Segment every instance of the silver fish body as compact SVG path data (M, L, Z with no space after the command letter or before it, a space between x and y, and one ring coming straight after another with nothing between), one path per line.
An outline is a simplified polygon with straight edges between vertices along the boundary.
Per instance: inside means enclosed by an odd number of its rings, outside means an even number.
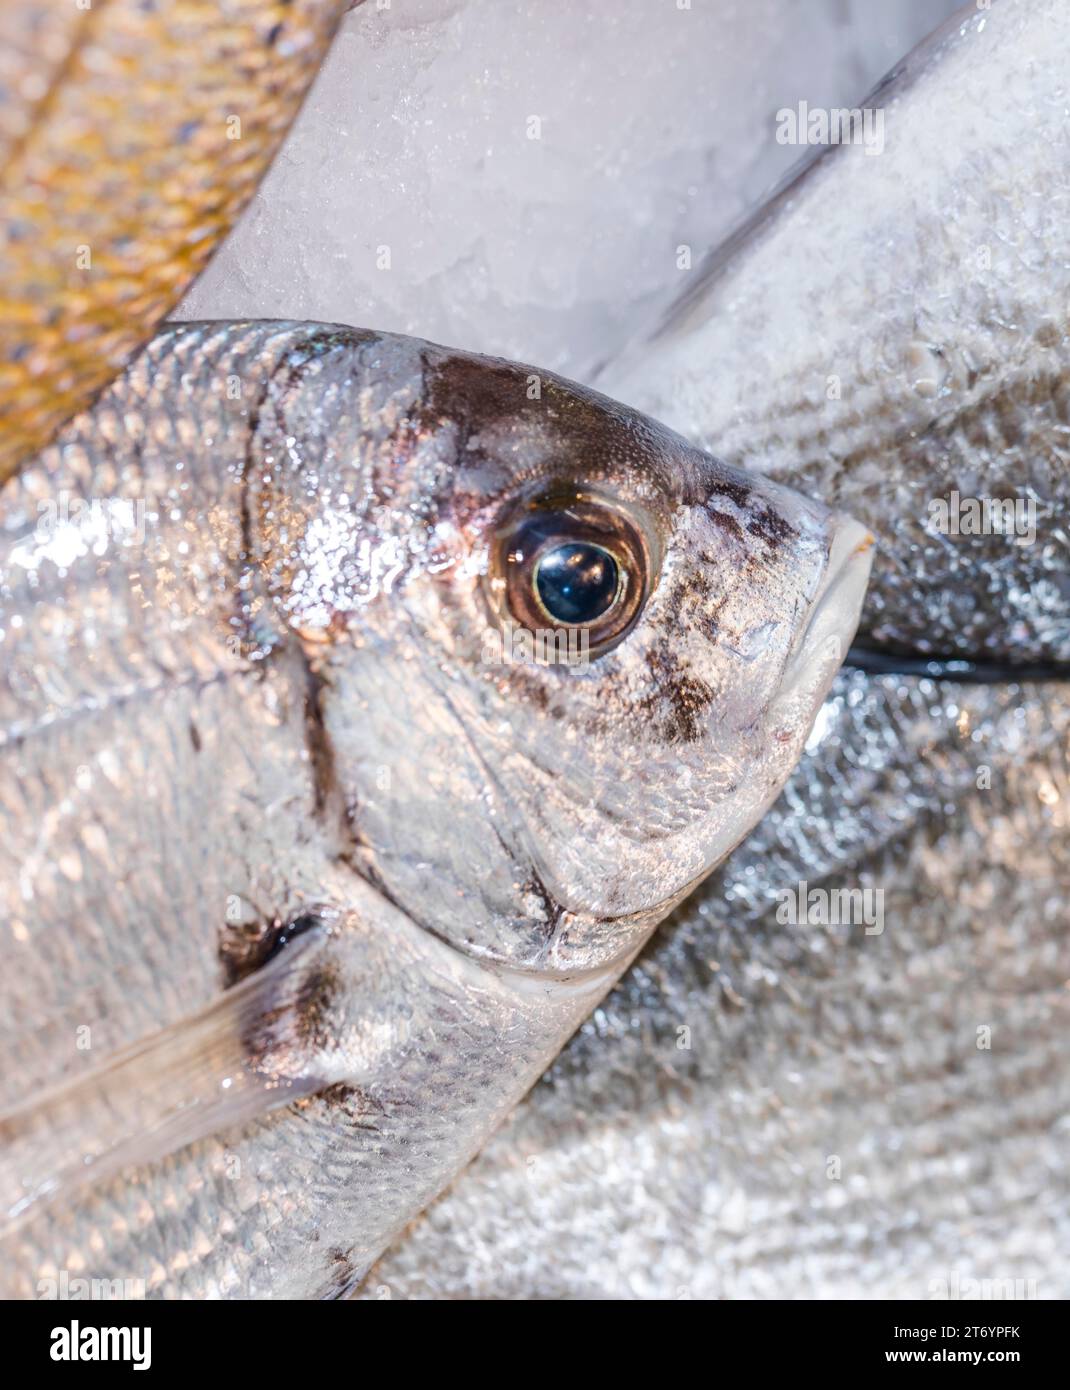
M759 820L790 772L856 623L870 557L865 529L776 485L727 468L632 411L545 374L389 336L309 324L180 325L163 331L107 393L1 494L0 894L12 957L2 1014L8 1057L0 1125L5 1285L25 1295L58 1272L141 1281L149 1294L291 1296L341 1294L481 1144L631 960L655 924ZM589 660L533 662L510 645L545 598L545 558L581 552L618 576L609 606L588 624Z
M872 644L947 657L1065 663L1070 657L1070 548L1064 519L1070 496L1070 323L1067 318L1070 272L1063 208L1070 193L1065 114L1070 63L1070 9L1046 0L999 0L991 7L970 6L901 65L865 102L871 135L879 116L881 139L826 148L719 249L655 335L603 370L597 384L732 463L769 473L861 517L881 542L860 633ZM783 130L805 144L810 118L785 109L802 127Z
M855 508L881 540L861 629L874 644L1004 663L1006 679L987 684L841 671L782 796L749 839L676 911L471 1168L374 1268L365 1296L1017 1299L1067 1298L1070 1194L1068 1025L1070 721L1066 682L1014 680L1016 663L1066 661L1066 179L1067 6L999 0L990 8L970 5L864 103L885 113L883 154L842 147L823 154L739 230L660 332L602 371L600 384L727 457ZM1005 535L934 534L929 504L957 490L963 495L1038 499L1036 543ZM783 921L782 903L880 893L881 920Z
M658 929L639 958L471 1166L376 1265L360 1294L371 1298L872 1299L963 1300L1065 1299L1070 1293L1070 1075L1064 1046L1070 1021L1070 836L1070 704L1059 682L973 685L844 670L838 675L803 756L776 805L730 859ZM784 895L797 900L801 884L806 897L879 891L881 912L824 926L777 918Z

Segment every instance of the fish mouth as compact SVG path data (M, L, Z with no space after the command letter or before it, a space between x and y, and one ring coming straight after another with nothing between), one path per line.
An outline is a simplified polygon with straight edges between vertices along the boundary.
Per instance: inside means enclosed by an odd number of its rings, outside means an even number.
M809 618L788 655L774 711L777 720L793 725L806 718L808 728L848 650L858 625L872 564L875 541L868 529L852 517L836 513L830 523L832 534L829 555L821 585L811 603Z

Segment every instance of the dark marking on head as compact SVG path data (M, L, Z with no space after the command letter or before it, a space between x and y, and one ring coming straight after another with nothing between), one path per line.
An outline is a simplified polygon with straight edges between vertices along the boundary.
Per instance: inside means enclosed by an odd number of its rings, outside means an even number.
M657 689L640 703L639 709L655 722L656 736L665 744L694 743L701 739L705 731L703 716L717 696L713 688L688 672L686 660L682 661L670 644L664 643L647 654L647 665L656 683Z
M429 348L423 353L424 397L420 423L432 430L450 425L458 431L457 448L461 458L499 472L502 486L518 481L517 447L523 454L525 481L558 479L572 487L612 480L652 483L667 497L677 497L681 482L680 459L696 451L663 426L620 403L552 373L496 359ZM473 508L486 502L486 484L481 484L473 498ZM466 520L462 506L459 520Z
M188 725L188 730L191 744L195 753L200 753L202 749L202 742L200 734L194 721L191 719Z
M491 359L458 355L432 360L425 354L423 358L427 396L426 413L432 420L449 421L462 427L462 448L468 439L498 422L541 412L545 408L542 400L534 401L528 398L525 374L518 367Z
M775 550L782 544L796 538L798 533L795 527L783 516L771 507L763 506L755 509L747 524L747 531L767 544L769 548Z
M614 709L590 712L574 708L557 697L567 694L571 673L567 667L512 668L501 693L525 704L556 722L573 721L586 736L599 738L613 735L623 719L635 718L642 738L665 743L694 743L705 735L704 713L717 698L717 692L706 682L690 673L687 657L680 657L672 645L664 642L650 651L645 659L655 688L640 699L632 699ZM697 604L709 638L721 636L720 614L728 600L727 594L712 604L712 589L705 578L697 575L689 587L676 591L664 610L665 630L674 631L683 624L684 607Z
M748 483L734 479L722 480L703 502L704 510L711 521L736 539L745 540L744 530L774 549L798 536L797 529ZM728 498L744 515L743 523L716 506L717 498Z
M705 509L708 516L711 521L734 539L743 542L745 538L742 526L737 520L726 512L718 509L712 505L707 505Z
M708 510L717 497L725 497L742 510L747 510L751 504L750 500L753 492L751 485L741 478L718 478L715 488L704 502Z
M717 641L725 631L722 616L732 597L732 592L716 589L701 572L696 572L696 578L687 587L676 587L667 596L663 606L661 631L665 632L698 631L709 641ZM658 647L648 660L648 667L658 681L666 663Z

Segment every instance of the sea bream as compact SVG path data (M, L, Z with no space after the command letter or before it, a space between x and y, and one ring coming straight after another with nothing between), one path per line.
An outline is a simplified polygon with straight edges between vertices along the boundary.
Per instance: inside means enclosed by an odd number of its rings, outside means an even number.
M142 1280L149 1295L323 1296L349 1291L390 1239L468 1160L634 957L657 921L740 842L782 789L854 630L870 563L866 528L777 484L728 468L632 410L543 372L392 336L333 326L247 323L171 326L0 495L0 897L7 949L0 1174L5 1289L27 1295L58 1274Z
M827 147L717 253L662 329L601 373L600 384L716 451L859 513L880 539L855 658L895 673L840 672L782 797L729 861L678 909L474 1164L376 1266L366 1296L1021 1299L1070 1297L1070 1072L1065 1051L1070 1015L1070 702L1068 698L1067 229L1070 6L1045 0L972 4L858 105L884 114L880 156L857 144ZM1026 528L940 529L957 491L962 524L971 498L1035 502L1036 537ZM881 895L883 922L782 920L781 906L805 893L833 903L839 893ZM769 140L779 100L793 116L796 90L770 101Z

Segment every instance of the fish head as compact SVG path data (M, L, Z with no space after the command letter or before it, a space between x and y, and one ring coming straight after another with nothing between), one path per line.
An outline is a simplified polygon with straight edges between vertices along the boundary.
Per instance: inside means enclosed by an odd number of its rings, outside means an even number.
M289 373L259 438L252 513L273 599L305 647L315 679L324 748L351 845L349 861L417 922L469 953L523 970L566 976L620 965L659 919L736 846L780 793L857 624L869 566L870 536L855 522L766 479L725 466L641 414L550 374L390 336L349 334Z

